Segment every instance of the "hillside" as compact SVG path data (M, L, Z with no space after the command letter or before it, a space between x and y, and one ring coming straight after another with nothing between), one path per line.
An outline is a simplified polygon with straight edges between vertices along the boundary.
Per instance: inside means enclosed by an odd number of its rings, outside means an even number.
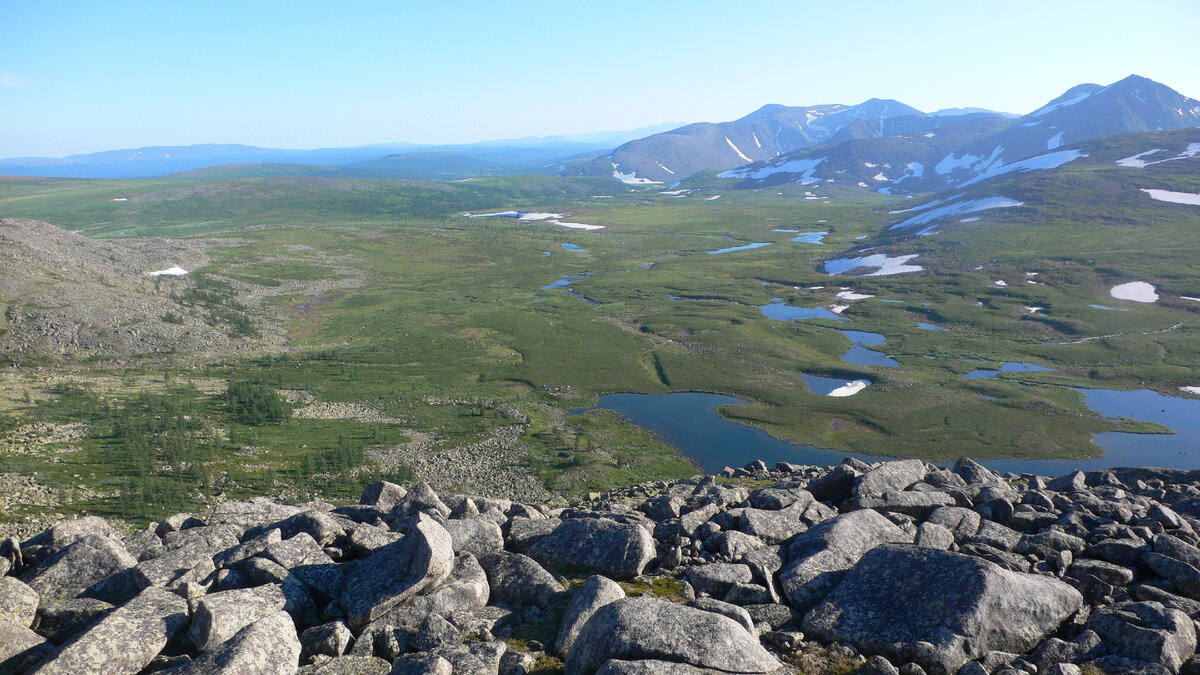
M1018 167L1018 161L1041 155L1043 164L1066 160L1065 147L1082 141L1114 135L1147 131L1193 128L1200 124L1200 102L1145 78L1131 76L1104 88L1093 84L1076 86L1032 113L1013 120L976 120L937 130L926 130L890 138L861 127L846 129L842 136L817 147L804 149L722 173L720 177L742 181L742 188L790 183L854 186L890 193L934 192L967 185Z
M651 182L674 183L700 171L731 168L754 161L765 160L818 144L849 138L857 134L888 136L926 131L977 119L1003 119L1000 115L984 113L932 116L893 100L872 99L854 106L836 104L799 107L768 105L736 121L721 123L700 123L630 142L591 162L567 166L563 173L611 176L632 184Z

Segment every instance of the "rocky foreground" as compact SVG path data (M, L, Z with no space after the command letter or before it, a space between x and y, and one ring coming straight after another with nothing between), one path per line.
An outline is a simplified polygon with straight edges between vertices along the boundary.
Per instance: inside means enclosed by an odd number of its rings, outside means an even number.
M965 458L948 471L914 460L868 465L852 460L831 468L754 463L729 480L710 478L641 485L577 507L553 510L498 499L436 494L426 485L371 484L357 506L283 505L264 499L224 502L204 519L181 513L130 535L94 516L64 521L22 543L11 537L0 548L0 673L505 673L630 674L852 672L880 675L1078 675L1083 670L1146 674L1200 673L1195 619L1200 612L1200 473L1140 468L1078 473L1056 478L998 475Z

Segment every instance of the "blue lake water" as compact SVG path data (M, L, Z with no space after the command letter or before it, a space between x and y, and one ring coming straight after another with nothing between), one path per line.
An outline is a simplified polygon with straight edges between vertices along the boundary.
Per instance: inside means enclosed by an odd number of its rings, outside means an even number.
M665 394L609 394L600 396L598 407L619 412L635 424L650 430L697 462L708 472L720 472L724 466L740 467L755 459L762 459L770 466L779 461L826 466L840 463L847 454L836 451L794 444L774 438L762 430L728 421L715 412L719 406L746 403L746 401L732 396L700 392L685 392ZM865 461L877 461L884 458L861 455L854 455Z
M879 351L868 349L863 345L878 346L884 345L886 340L884 335L870 332L850 330L839 331L848 338L853 346L841 357L844 362L855 365L886 367L896 367L900 364Z
M755 459L763 459L769 466L778 461L824 466L839 464L847 453L794 444L772 437L761 430L726 420L715 411L720 406L746 402L735 397L701 392L682 392L666 394L610 394L599 397L599 407L620 412L633 423L653 431L711 472L718 472L725 466L739 467ZM1178 432L1174 434L1134 434L1111 432L1097 434L1093 440L1105 453L1095 460L992 459L979 461L993 470L1056 476L1078 469L1086 470L1126 466L1152 466L1187 469L1200 469L1200 400L1166 396L1150 391L1081 390L1088 406L1099 414L1110 417L1120 416L1161 423ZM855 454L860 460L876 461L887 458Z
M948 330L944 327L939 325L929 323L919 322L917 326L921 329L928 330L941 331Z
M591 276L591 273L583 273L579 274L569 274L562 277L556 281L541 287L541 290L548 290L567 287L574 282L584 280Z
M581 248L577 245L569 243L562 243L561 247L569 251L581 253L587 253L586 249Z
M847 319L836 314L824 307L807 308L791 306L781 302L758 306L764 315L771 319L781 321L790 321L820 318L830 319L840 322L848 321Z
M970 371L962 376L963 379L988 379L997 377L1002 372L1050 372L1056 370L1035 363L1027 362L1004 362L998 370L988 369L978 369Z
M771 242L760 242L743 245L714 250L706 251L707 254L712 255L720 254L737 251L753 249L767 246L771 244Z
M822 238L828 234L828 232L805 232L796 237L792 238L791 241L797 242L817 244L823 244Z

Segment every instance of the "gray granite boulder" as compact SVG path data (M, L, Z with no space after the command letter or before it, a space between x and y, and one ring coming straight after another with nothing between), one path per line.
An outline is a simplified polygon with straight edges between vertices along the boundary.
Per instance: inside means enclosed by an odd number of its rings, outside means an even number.
M285 612L280 611L267 615L244 627L214 650L203 654L185 667L171 671L173 675L293 675L298 670L301 647L292 618Z
M912 541L910 537L885 517L874 510L860 510L844 514L823 523L797 536L787 547L787 563L778 574L783 593L793 607L803 614L835 587L845 571L853 567L866 552L882 544Z
M478 558L504 548L504 538L500 527L493 521L481 518L470 518L447 521L444 526L451 536L455 553L469 553Z
M724 616L648 597L618 599L598 609L584 625L566 659L566 675L590 675L611 659L654 659L734 672L767 673L779 669L780 663L764 649L757 639L736 622Z
M60 648L35 671L39 675L71 675L79 673L103 673L107 675L136 674L148 665L175 635L186 627L188 620L188 604L179 596L156 586L146 589L123 606L116 609Z
M565 520L549 534L536 540L529 548L528 555L541 562L552 562L584 566L615 579L626 579L639 575L656 556L654 540L650 534L640 526L621 523L605 518L571 518Z
M287 610L294 614L302 610L308 599L303 589L297 588L295 582L282 584L271 584L250 588L211 593L191 601L192 622L188 632L189 641L201 652L210 651L248 625L263 617L281 610Z
M244 529L261 526L280 521L297 514L302 510L297 507L279 504L265 497L256 497L246 501L226 501L217 505L208 519L208 524L229 523L234 524Z
M547 607L560 597L564 589L557 579L530 557L520 554L499 551L483 557L478 561L486 573L493 600L503 603L514 609L519 610L527 606Z
M1185 662L1195 653L1197 642L1196 632L1192 620L1180 610L1166 608L1158 602L1134 602L1101 608L1091 613L1087 626L1098 634L1110 654L1137 661L1161 664L1173 673L1178 673Z
M131 568L138 564L136 559L132 557L116 539L101 535L90 534L74 539L24 576L25 583L38 593L43 603L74 598L93 585L120 571Z
M724 563L709 563L690 566L685 574L685 578L694 589L697 594L705 594L719 599L723 598L736 583L748 583L753 579L752 570L748 565Z
M41 660L53 649L54 645L28 627L7 617L0 616L0 673L18 673Z
M452 571L454 558L451 536L441 525L423 513L418 515L415 522L403 539L380 549L370 556L358 562L346 575L346 581L341 596L341 604L351 628L360 628L395 605L441 583Z
M37 592L13 576L0 577L0 617L28 628L32 626L37 614L39 603L39 596Z
M359 503L363 505L377 506L389 511L407 494L407 490L402 486L386 481L378 481L365 487Z
M586 580L573 594L561 621L555 644L555 652L564 657L569 652L587 620L601 607L627 596L619 584L603 576L593 575Z
M317 655L324 655L332 657L338 657L344 655L353 637L352 633L343 621L337 620L309 628L300 634L301 652L301 660L308 660Z
M855 480L853 490L854 496L867 498L880 497L886 493L903 491L910 486L922 480L926 474L926 467L924 462L920 460L906 460L885 462L865 473Z
M932 675L952 675L964 664L991 651L1027 652L1084 604L1079 592L1054 578L1005 570L987 561L945 551L901 545L884 545L867 552L826 599L803 618L804 633L822 640L853 644L864 652L884 655L897 662L915 661Z

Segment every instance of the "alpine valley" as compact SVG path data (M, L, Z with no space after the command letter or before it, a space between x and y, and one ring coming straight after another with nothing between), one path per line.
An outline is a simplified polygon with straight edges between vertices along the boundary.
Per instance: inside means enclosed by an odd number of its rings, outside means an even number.
M5 158L1 170L0 515L4 532L25 537L64 515L83 512L140 521L266 493L294 501L358 499L365 486L382 479L530 503L551 503L651 480L675 480L759 459L833 465L847 455L949 462L967 455L999 470L1052 474L1124 463L1196 468L1200 395L1200 103L1149 79L1132 76L1109 85L1081 84L1023 116L966 108L926 113L896 101L763 107L735 121L455 146L392 145L301 151L226 145L140 148L61 158ZM708 454L703 441L720 437L722 454Z

